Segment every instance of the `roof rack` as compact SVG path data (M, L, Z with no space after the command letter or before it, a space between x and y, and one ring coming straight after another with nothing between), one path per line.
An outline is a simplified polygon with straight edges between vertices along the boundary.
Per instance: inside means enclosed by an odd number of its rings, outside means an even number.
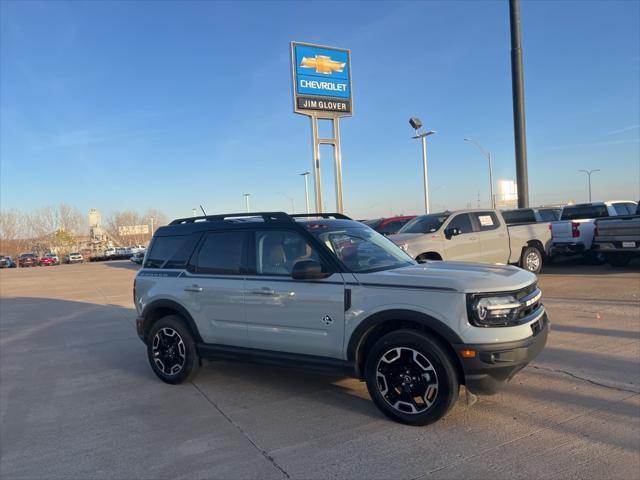
M260 217L264 222L275 221L292 221L291 216L283 212L247 212L245 213L239 213L212 215L200 216L181 218L173 220L169 225L187 224L201 222L221 221L245 218Z
M339 213L310 213L306 214L292 214L288 217L297 218L305 218L318 217L326 219L332 219L330 218L348 220L352 220L351 218L343 214Z

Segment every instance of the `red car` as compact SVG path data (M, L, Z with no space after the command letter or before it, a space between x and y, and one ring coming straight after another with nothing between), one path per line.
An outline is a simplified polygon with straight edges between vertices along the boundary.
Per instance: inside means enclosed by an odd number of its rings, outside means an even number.
M392 235L398 233L399 229L415 217L416 216L397 216L395 217L384 218L366 221L362 222L379 233L386 235Z
M33 253L23 253L18 258L18 263L19 267L34 267L39 265L39 260L37 256Z
M56 265L56 261L55 258L46 256L40 259L39 264L42 266L47 266Z

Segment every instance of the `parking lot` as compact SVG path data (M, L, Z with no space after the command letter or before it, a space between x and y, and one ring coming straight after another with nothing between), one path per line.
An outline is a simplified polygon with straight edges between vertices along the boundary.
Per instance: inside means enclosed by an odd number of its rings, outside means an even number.
M446 419L428 427L407 427L384 418L370 400L364 384L355 380L266 366L217 362L202 370L193 383L174 387L160 382L150 370L143 345L135 334L131 283L138 267L128 261L0 271L0 399L2 416L0 474L4 478L398 478L636 478L640 469L640 275L638 263L625 268L584 265L570 260L547 267L539 279L553 327L545 351L498 395L469 402L464 394Z

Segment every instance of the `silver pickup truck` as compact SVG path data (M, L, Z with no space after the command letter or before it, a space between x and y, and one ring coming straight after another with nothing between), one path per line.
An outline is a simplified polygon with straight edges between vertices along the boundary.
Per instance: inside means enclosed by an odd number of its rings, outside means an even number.
M623 266L629 263L633 258L640 257L640 204L637 205L635 215L620 216L607 219L595 219L594 236L592 247L593 251L602 255L607 262L614 266Z
M539 273L551 246L551 234L548 222L508 226L498 210L461 210L452 212L445 212L420 216L407 223L397 234L388 237L413 258L419 261L434 260L457 260L499 264L516 264L525 269L534 273Z

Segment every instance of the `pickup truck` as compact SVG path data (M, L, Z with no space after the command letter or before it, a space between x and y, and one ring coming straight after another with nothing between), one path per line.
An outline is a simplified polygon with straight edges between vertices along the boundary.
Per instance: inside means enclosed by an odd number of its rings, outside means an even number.
M498 210L461 210L419 216L408 223L395 235L387 237L417 261L436 260L457 260L499 264L515 264L533 273L539 273L551 245L551 236L549 224L537 223L508 226Z
M552 243L551 256L582 254L588 257L597 257L598 253L591 250L594 235L595 219L634 214L637 208L637 203L630 201L609 201L570 205L564 207L559 221L551 222L552 232Z
M613 266L623 266L629 263L632 258L640 257L640 202L637 207L634 215L620 216L613 218L597 219L595 222L594 237L592 248L595 252L602 254L605 260Z

